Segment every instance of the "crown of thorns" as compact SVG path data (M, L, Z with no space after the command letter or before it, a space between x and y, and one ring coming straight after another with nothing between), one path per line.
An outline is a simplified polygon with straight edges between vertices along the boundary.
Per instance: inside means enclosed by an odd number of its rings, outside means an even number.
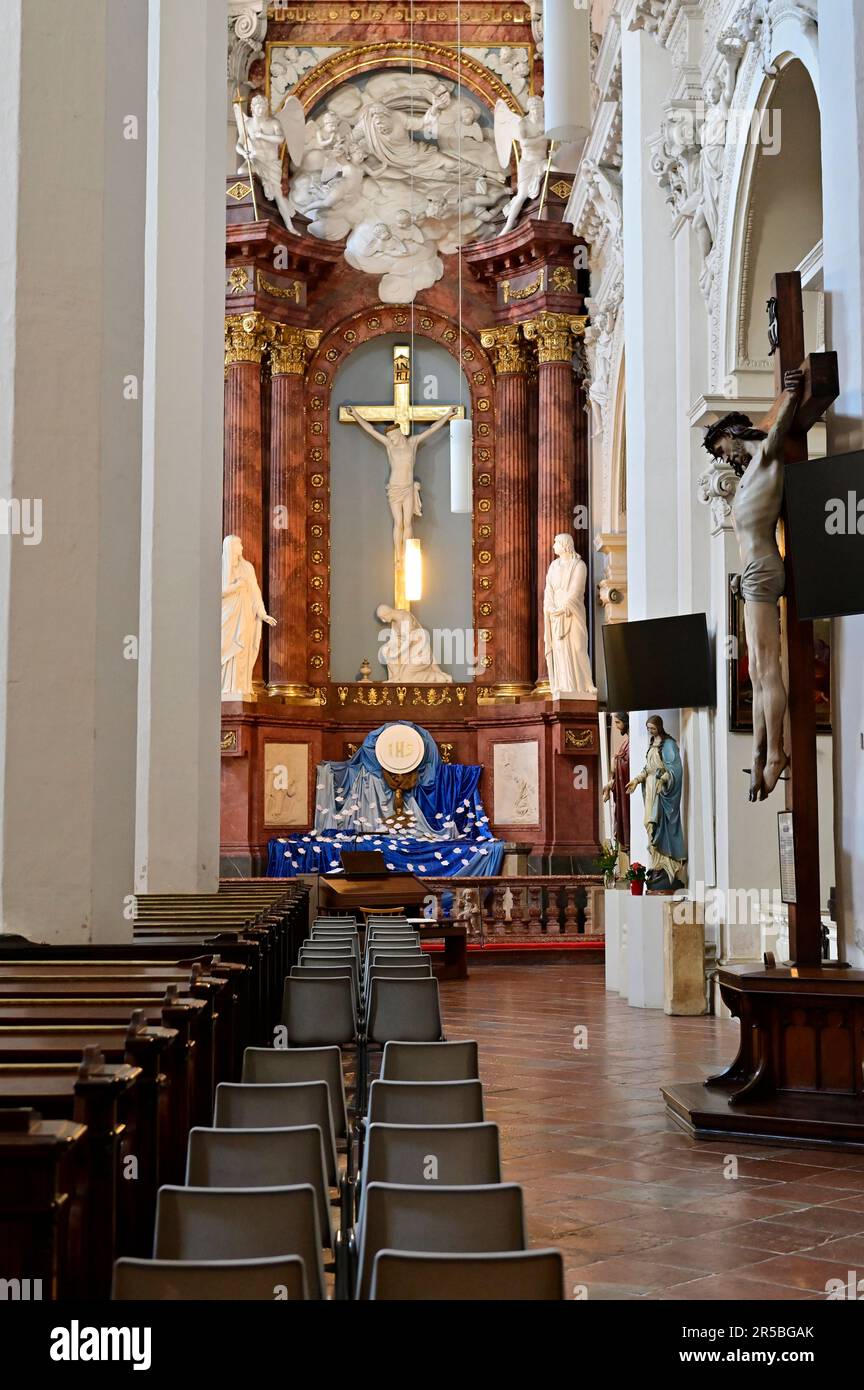
M765 432L755 427L750 417L740 412L731 412L708 427L703 438L703 446L709 454L716 457L720 439L726 436L743 439L760 440L766 437Z

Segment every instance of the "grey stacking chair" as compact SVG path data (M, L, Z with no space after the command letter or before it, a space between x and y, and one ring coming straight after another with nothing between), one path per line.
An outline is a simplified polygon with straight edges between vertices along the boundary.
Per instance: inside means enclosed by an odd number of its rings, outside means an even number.
M310 948L300 950L297 963L302 966L312 966L345 965L349 966L355 986L359 987L360 977L360 967L358 959L350 953L338 953L317 951Z
M367 1046L382 1046L390 1040L433 1042L444 1039L437 980L433 977L425 979L375 979L370 983L366 1029Z
M296 1256L279 1256L254 1260L217 1260L206 1262L120 1258L115 1263L111 1298L116 1301L240 1301L303 1300L308 1298L303 1258Z
M364 1152L362 1180L356 1205L359 1226L363 1219L363 1195L371 1181L391 1184L441 1186L488 1185L501 1183L501 1171L498 1127L491 1123L448 1125L397 1125L374 1123L368 1127Z
M322 1080L307 1082L264 1084L221 1083L217 1086L214 1113L214 1127L225 1129L277 1129L316 1126L321 1130L327 1184L332 1188L340 1187L340 1179L328 1084Z
M307 938L301 945L301 951L311 949L321 952L332 953L349 953L355 956L359 962L361 958L359 946L359 939L355 937L332 937L328 936Z
M448 1081L477 1079L479 1075L477 1042L472 1040L435 1043L392 1041L385 1045L380 1076L382 1080L405 1081Z
M370 1127L373 1123L405 1125L451 1125L478 1124L484 1122L482 1085L478 1080L447 1082L399 1082L376 1080L370 1085L367 1122Z
M372 1181L391 1184L441 1186L492 1185L501 1183L501 1170L498 1126L493 1123L446 1125L396 1125L375 1123L368 1126L363 1173L364 1186ZM430 1172L430 1157L434 1157L434 1173Z
M381 1250L453 1253L520 1251L526 1248L522 1190L517 1184L454 1187L405 1186L370 1183L364 1195L364 1218L359 1237L356 1298L369 1298L374 1259Z
M356 973L351 962L335 965L321 963L316 960L311 962L307 961L291 967L290 978L322 979L345 978L349 979L352 985L352 992L355 1010L357 1011L359 1000L359 991Z
M367 969L371 964L399 964L404 961L421 961L429 958L427 953L418 948L392 948L386 947L380 948L376 946L372 948L366 960Z
M333 1244L324 1139L318 1125L287 1128L193 1128L189 1134L187 1154L186 1186L202 1188L234 1188L286 1186L310 1184L316 1192L322 1240L325 1247L332 1248Z
M278 1084L323 1081L327 1084L334 1135L338 1146L347 1142L349 1127L341 1052L337 1046L306 1048L245 1048L241 1082L256 1084Z
M359 1040L356 1012L351 980L344 978L317 980L289 976L284 983L282 1022L287 1031L288 1047L347 1046L358 1046Z
M432 977L431 963L427 960L416 960L411 959L397 965L389 965L375 964L368 967L365 977L367 988L374 978L428 978Z
M531 1301L560 1301L564 1299L564 1274L562 1253L554 1249L524 1251L456 1254L404 1252L390 1250L379 1251L374 1260L370 1294L370 1299L398 1301L433 1301L502 1300L518 1302Z
M324 1271L315 1192L311 1185L225 1189L164 1186L158 1192L153 1258L164 1260L210 1261L215 1260L253 1260L269 1257L299 1256L303 1260L310 1297L325 1299Z

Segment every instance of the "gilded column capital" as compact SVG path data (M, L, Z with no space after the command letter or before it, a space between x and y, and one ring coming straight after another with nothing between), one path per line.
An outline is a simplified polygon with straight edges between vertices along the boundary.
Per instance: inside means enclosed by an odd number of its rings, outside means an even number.
M278 323L268 325L272 331L270 346L270 358L272 375L303 375L311 355L318 346L323 330L297 327Z
M491 351L496 375L511 374L525 374L529 368L531 353L530 348L522 336L518 324L509 324L481 330L481 345Z
M225 316L225 368L240 363L252 362L260 364L268 342L268 324L264 316L258 311L250 311L243 314Z
M584 335L587 315L571 315L544 311L521 325L525 338L537 344L538 359L539 363L569 362L573 357L576 340Z

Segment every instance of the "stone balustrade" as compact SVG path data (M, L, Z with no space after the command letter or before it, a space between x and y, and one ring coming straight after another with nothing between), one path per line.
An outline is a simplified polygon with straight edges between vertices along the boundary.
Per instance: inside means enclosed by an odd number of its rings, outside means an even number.
M500 940L540 940L557 936L571 941L580 938L602 941L604 936L604 893L602 879L599 875L562 875L558 876L531 876L432 878L423 880L437 900L437 918L468 922L468 942Z

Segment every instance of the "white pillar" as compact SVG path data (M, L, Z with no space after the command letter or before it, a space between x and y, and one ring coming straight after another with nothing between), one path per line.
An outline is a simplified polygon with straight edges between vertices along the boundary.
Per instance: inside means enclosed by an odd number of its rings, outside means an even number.
M624 288L628 515L636 521L628 529L627 570L629 620L633 621L676 613L677 575L675 407L674 262L668 211L663 194L651 169L648 138L655 135L674 75L669 54L642 31L631 32L622 21L622 103ZM648 863L642 792L637 790L631 804L631 860ZM640 770L647 739L644 728L646 715L661 711L631 711L631 771ZM665 725L677 739L677 725Z
M123 397L123 377L141 372L144 133L146 90L140 7L132 0L87 0L59 6L51 0L6 0L0 9L0 100L2 113L0 249L0 498L41 507L42 542L28 546L21 535L0 534L0 930L53 941L121 940L132 933L127 901L133 890L136 669L123 640L137 628L139 468L139 404ZM123 117L137 114L139 140L124 138Z
M823 191L824 285L826 297L826 341L839 355L840 396L828 419L829 453L861 449L864 408L864 330L861 323L864 298L864 190L860 160L855 156L864 138L864 91L860 81L864 65L864 12L857 0L821 0L819 11L819 45ZM860 743L864 727L864 615L834 620L833 699L836 879L839 911L838 928L851 964L864 967L864 754Z
M218 884L220 729L219 637L222 480L224 219L224 127L227 20L227 0L149 0L150 91L158 94L149 111L148 132L139 707L136 855L136 888L140 891L210 891Z
M705 542L705 518L696 485L704 455L699 434L689 422L693 403L704 390L708 377L708 325L705 301L699 286L700 259L690 221L678 221L673 241L675 288L674 312L676 355L673 456L677 463L677 604L673 610L681 613L708 612L710 577L709 552ZM692 888L698 883L713 884L715 876L713 767L707 733L709 711L682 711L681 726L681 748L685 769L685 795L682 811L688 856L688 883Z

